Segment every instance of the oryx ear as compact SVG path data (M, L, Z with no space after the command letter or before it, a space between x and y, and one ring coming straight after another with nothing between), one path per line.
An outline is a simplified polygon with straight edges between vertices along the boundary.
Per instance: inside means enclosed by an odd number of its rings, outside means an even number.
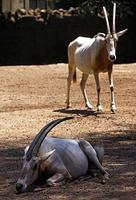
M50 151L43 156L40 157L41 160L46 160L55 152L55 148L54 150Z
M124 33L125 35L125 33L128 29L127 28L121 31L116 33L117 37L119 37L123 35Z

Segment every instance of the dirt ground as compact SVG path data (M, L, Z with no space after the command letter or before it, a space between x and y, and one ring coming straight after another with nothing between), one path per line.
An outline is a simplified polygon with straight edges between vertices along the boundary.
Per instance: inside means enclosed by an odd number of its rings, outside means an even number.
M5 200L31 200L36 199L65 200L74 199L81 200L85 199L98 200L119 200L132 200L136 199L136 64L132 64L114 65L115 96L117 109L116 115L110 112L110 95L107 74L100 74L102 93L101 97L104 110L103 114L94 115L89 111L85 109L82 96L80 90L79 85L81 73L77 72L78 78L77 84L72 85L71 96L72 108L68 110L65 108L66 90L67 64L58 64L56 65L34 66L20 66L0 67L0 199ZM16 194L15 185L21 169L21 157L25 146L31 142L36 133L48 122L54 119L60 118L65 116L74 116L75 118L70 121L66 121L54 128L50 135L61 137L76 138L82 137L90 141L92 145L102 144L105 149L104 166L111 175L111 177L105 184L101 184L97 178L93 178L85 181L81 180L77 180L60 187L46 188L43 186L37 187L34 192L20 194ZM96 94L94 78L91 75L86 85L89 98L96 109Z

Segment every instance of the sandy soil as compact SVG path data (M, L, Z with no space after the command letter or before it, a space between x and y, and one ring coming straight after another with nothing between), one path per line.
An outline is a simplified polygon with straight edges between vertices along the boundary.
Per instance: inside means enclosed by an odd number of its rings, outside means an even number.
M36 199L64 200L73 199L81 200L85 199L98 200L119 200L132 200L136 199L136 111L136 64L114 65L114 72L115 94L117 109L116 115L110 112L110 95L107 74L101 74L102 101L105 112L96 116L84 108L83 99L80 90L79 85L81 74L79 71L77 84L73 84L71 93L72 109L68 110L65 109L66 90L67 64L58 64L56 65L34 66L20 66L0 67L0 199L7 200L16 200L21 199L25 200ZM25 146L32 140L35 135L47 122L65 116L75 116L75 119L63 123L57 126L49 135L72 138L78 138L82 137L88 140L94 145L103 144L105 152L104 166L111 175L111 179L107 181L107 183L103 185L95 178L85 181L75 181L60 187L46 188L42 186L36 188L34 192L17 195L15 188L15 184L19 175L21 167L21 157ZM87 83L87 89L88 95L95 107L96 104L96 95L94 78L91 75Z

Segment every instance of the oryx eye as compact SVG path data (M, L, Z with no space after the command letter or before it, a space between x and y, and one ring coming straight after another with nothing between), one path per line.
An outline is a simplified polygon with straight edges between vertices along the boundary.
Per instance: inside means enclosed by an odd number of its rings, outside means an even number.
M106 45L108 42L106 39L105 41Z

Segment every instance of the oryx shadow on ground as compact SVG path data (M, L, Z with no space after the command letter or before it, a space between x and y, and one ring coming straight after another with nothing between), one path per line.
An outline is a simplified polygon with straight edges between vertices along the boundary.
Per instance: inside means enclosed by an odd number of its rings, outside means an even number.
M96 111L91 110L87 109L82 110L84 109L70 109L62 108L64 109L59 109L52 111L54 112L58 112L66 114L69 114L81 116L85 117L90 116L96 116L96 117L101 113L99 113Z

